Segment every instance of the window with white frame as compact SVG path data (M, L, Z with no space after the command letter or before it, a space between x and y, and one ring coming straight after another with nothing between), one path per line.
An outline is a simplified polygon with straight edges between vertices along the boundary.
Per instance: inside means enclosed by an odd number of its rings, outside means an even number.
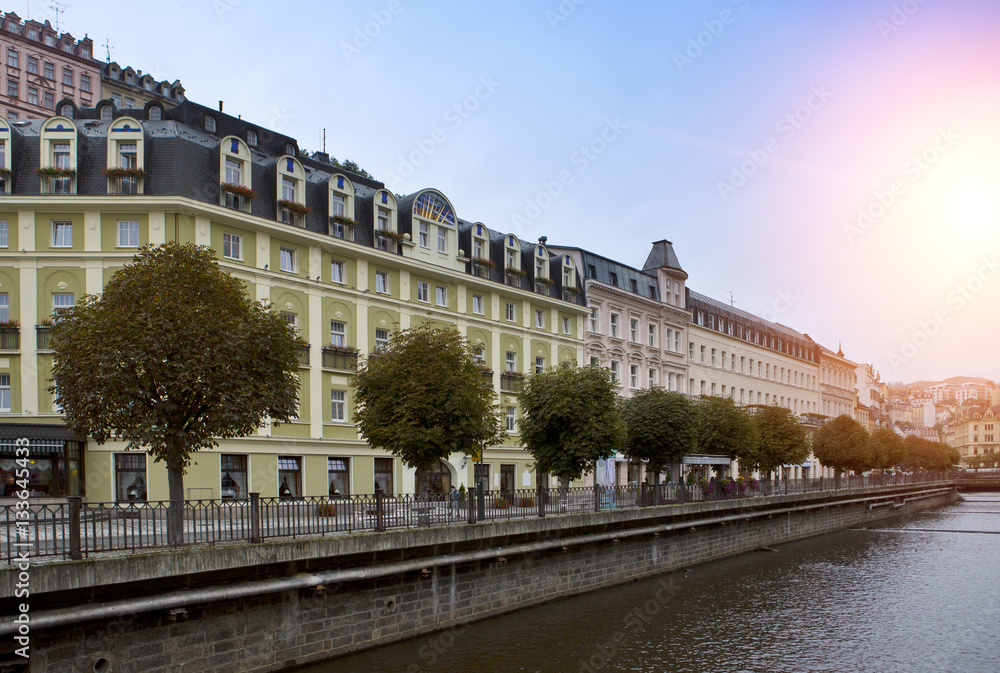
M620 316L614 313L610 313L610 336L616 338L620 338Z
M516 371L516 353L512 351L508 351L505 355L505 372L511 373Z
M71 248L73 244L73 231L72 222L66 221L53 221L52 226L52 247L64 247Z
M477 344L472 347L473 362L480 366L485 367L486 363L485 356L485 346L481 344Z
M634 343L638 343L639 320L634 318L630 318L630 341Z
M481 295L473 294L472 301L472 310L474 314L479 315L483 315L484 311L483 304L483 296Z
M75 293L69 293L61 292L61 293L52 293L53 316L57 319L62 312L72 308L75 304Z
M19 53L15 48L9 47L7 51L7 63L8 67L15 68L19 68Z
M0 375L0 413L7 413L11 412L11 385L10 374L5 373Z
M417 281L417 300L425 303L429 303L429 283L425 281Z
M506 302L505 311L505 317L507 321L512 322L516 321L516 308L515 304L510 302Z
M242 185L242 162L228 157L227 156L225 164L225 182L234 185Z
M657 370L652 368L648 369L648 387L651 388L655 387L657 384Z
M282 200L294 202L297 201L296 194L296 180L287 176L282 176Z
M138 221L118 221L118 243L117 247L130 248L137 248L139 245L139 225Z
M538 374L543 373L545 368L545 358L541 356L536 356L535 361L535 373Z
M204 130L209 133L215 133L217 127L215 118L211 115L205 115L204 120Z
M280 247L279 253L280 269L287 272L296 272L296 250L291 248Z
M421 248L429 248L429 224L425 222L418 222L418 243Z
M346 322L340 321L332 320L330 330L330 346L341 348L346 348Z
M376 283L376 293L383 294L387 294L389 291L389 276L388 272L382 271L376 271L375 277Z
M620 379L619 362L612 360L610 363L610 369L612 377L612 380L615 385L620 385Z
M331 418L332 422L346 422L346 391L334 389L331 392Z
M566 335L570 334L571 329L571 325L570 318L565 316L561 318L562 326L562 334Z
M648 333L647 342L649 346L655 347L657 344L657 332L656 325L651 322L648 326Z
M7 292L2 292L0 295L0 322L7 322L9 319L9 296Z
M544 310L536 309L535 312L535 324L536 328L545 328L545 314Z
M484 241L473 237L473 258L484 258Z
M638 365L632 364L630 367L630 387L634 389L639 387L639 369Z
M516 407L510 406L506 406L506 431L509 433L514 433L516 430Z
M437 228L437 241L438 245L437 248L439 253L446 253L448 249L448 230L443 227L439 226Z
M448 300L447 287L443 286L436 286L436 305L442 307L448 307Z
M390 214L388 210L383 208L378 208L376 226L376 230L381 231L386 231L390 229Z
M0 220L0 248L5 248L9 247L8 222L7 220Z
M83 92L91 92L91 82L90 75L86 73L81 73L80 78L80 90Z
M339 260L331 260L331 282L342 284L345 282L344 267L344 262Z
M242 246L241 235L234 234L227 232L223 232L223 257L229 259L238 260L242 260Z
M375 347L376 351L385 349L388 345L389 339L389 333L387 329L377 328L375 331Z
M589 330L592 332L599 332L600 310L598 307L591 307L591 312L589 318Z
M345 216L345 200L344 196L336 193L331 193L331 216Z

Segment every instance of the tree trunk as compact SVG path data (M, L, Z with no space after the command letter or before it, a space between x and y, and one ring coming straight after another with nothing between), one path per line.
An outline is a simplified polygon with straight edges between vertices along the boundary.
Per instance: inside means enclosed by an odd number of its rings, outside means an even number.
M168 543L174 546L184 545L184 520L183 467L180 459L172 458L167 461L168 477L168 496L170 501L167 513L167 537Z
M560 492L559 497L561 502L567 502L569 485L570 485L570 477L560 477Z

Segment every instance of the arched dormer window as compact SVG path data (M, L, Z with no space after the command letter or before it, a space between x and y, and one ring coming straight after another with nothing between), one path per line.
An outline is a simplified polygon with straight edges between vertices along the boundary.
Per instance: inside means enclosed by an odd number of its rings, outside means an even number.
M412 214L413 228L418 229L421 241L426 237L431 240L430 248L437 251L437 256L455 256L457 252L457 231L456 220L452 206L444 196L434 190L425 190L416 197L413 203Z
M151 121L161 121L163 118L163 108L155 104L148 107L148 119Z
M102 120L109 120L113 119L114 115L114 110L113 105L109 104L105 104L100 106L99 115Z
M510 286L518 288L522 287L525 274L522 268L521 259L521 249L520 242L516 236L508 234L504 239L504 257L505 283Z
M277 166L277 193L279 197L277 204L277 216L279 221L296 227L305 228L305 215L311 210L306 206L305 184L305 172L300 162L292 156L285 155L278 159Z
M576 271L573 258L569 255L564 255L562 259L562 294L565 301L575 302L576 298Z
M375 193L374 202L374 238L375 246L379 249L395 253L398 248L397 244L399 239L397 220L397 204L394 196L388 190L381 190Z
M204 130L209 133L216 134L217 126L216 120L213 115L207 114L204 117Z
M108 195L130 195L143 194L143 184L145 175L144 164L143 130L138 121L130 117L120 117L109 127L108 136L106 174L108 178Z
M251 188L251 161L249 148L243 141L234 136L228 136L220 142L220 170L221 181L220 190L220 205L247 213L251 212L251 203L256 194Z
M74 108L72 104L67 103L60 106L60 115L71 119L74 115Z
M45 121L41 127L40 158L40 166L38 170L41 180L41 194L76 194L77 188L77 130L72 121L64 117L54 117Z
M246 141L249 146L255 149L258 145L258 136L255 130L249 128L246 133Z
M479 223L472 226L471 235L471 256L473 273L477 276L487 279L490 275L490 270L494 267L494 263L490 258L490 252L488 235L489 235L488 229L483 225Z
M550 292L549 261L549 256L543 245L537 245L533 256L534 260L535 293L548 296Z
M354 231L356 223L353 217L355 211L354 206L355 190L353 184L345 175L336 174L330 177L328 188L329 202L329 232L331 236L345 240L354 241Z
M0 117L0 193L5 194L10 194L12 189L11 170L11 162L12 158L11 147L12 137L11 126L5 118Z

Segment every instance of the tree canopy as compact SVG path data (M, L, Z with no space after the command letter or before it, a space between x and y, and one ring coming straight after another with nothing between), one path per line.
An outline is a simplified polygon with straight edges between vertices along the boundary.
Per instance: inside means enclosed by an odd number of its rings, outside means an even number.
M868 431L849 415L843 414L823 425L816 433L814 440L813 452L817 459L825 466L833 467L838 473L846 469L854 469L867 454Z
M809 440L803 427L787 408L778 406L763 406L758 408L753 418L760 438L759 447L754 459L754 466L763 471L770 471L786 464L801 464L808 456L810 451Z
M381 448L399 457L410 467L427 469L457 451L471 456L485 444L501 443L504 435L495 393L484 380L482 368L475 363L467 340L453 328L428 324L394 333L385 347L365 357L351 383L356 392L355 421L361 434L371 446Z
M704 397L698 402L699 415L698 450L703 453L725 455L745 466L757 464L757 454L760 444L760 436L758 428L748 410L727 397Z
M85 295L77 306L59 315L53 334L53 391L70 428L102 444L115 437L126 442L129 449L143 449L167 465L170 500L183 498L182 476L194 451L215 447L220 439L252 434L269 418L285 422L296 414L299 383L294 336L284 319L247 295L242 282L220 268L210 247L171 243L141 250L132 263L115 272L100 295ZM171 539L180 532L174 519Z
M522 416L519 429L522 442L534 459L536 470L562 478L564 483L580 477L585 471L593 469L596 461L607 457L625 445L625 426L616 400L615 385L608 370L596 365L581 367L570 365L531 375L525 379L519 401Z
M624 453L629 459L648 462L650 469L657 472L666 467L671 460L692 452L696 445L698 426L698 414L694 406L685 395L656 387L638 391L622 403L622 414L626 430Z
M868 453L871 460L870 469L885 469L896 466L901 465L905 459L905 447L903 438L890 428L878 428L868 437Z
M958 463L961 459L959 452L952 447L942 442L936 442L912 435L905 438L904 443L906 454L904 464L910 468L932 470L940 470L947 469Z

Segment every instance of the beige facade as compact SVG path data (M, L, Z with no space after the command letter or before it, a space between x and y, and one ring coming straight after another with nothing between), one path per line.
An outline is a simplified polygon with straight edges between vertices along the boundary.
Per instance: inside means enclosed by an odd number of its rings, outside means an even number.
M953 446L958 450L963 459L978 455L1000 452L1000 405L992 407L973 407L968 409L967 415L963 421L954 424L953 428L955 437Z
M172 108L185 100L185 91L179 80L172 82L166 80L158 81L148 74L129 66L123 67L113 62L101 66L101 98L112 102L119 110L143 108L150 102L157 102L167 108Z

